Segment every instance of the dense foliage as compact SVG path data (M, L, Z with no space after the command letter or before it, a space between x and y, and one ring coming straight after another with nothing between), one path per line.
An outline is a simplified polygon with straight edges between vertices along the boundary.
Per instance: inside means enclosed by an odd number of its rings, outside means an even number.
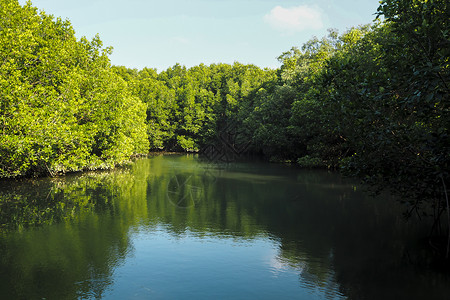
M148 142L145 130L145 105L128 91L127 84L111 70L108 55L111 49L103 49L100 39L96 36L91 42L84 38L77 40L69 22L57 19L38 11L29 3L23 7L15 0L0 0L0 9L0 177L11 177L27 175L52 174L69 171L107 167L123 162L135 153L144 153L148 151Z
M268 81L275 80L277 74L272 70L263 70L253 65L244 65L237 63L232 65L224 64L215 64L208 66L202 64L188 69L178 64L158 74L154 69L132 70L122 67L112 67L127 82L132 93L147 104L147 131L152 149L198 151L213 142L224 126L224 123L237 120L244 109L248 109L251 93Z
M299 48L293 48L280 56L281 67L277 70L261 69L253 65L229 64L200 65L188 69L178 64L160 73L153 69L136 70L118 66L112 67L108 58L109 48L104 49L99 38L77 40L70 23L47 15L28 4L22 7L16 0L0 0L0 177L50 174L112 166L125 162L131 155L154 150L202 151L212 145L221 146L262 154L275 161L291 161L307 167L316 166L340 167L348 174L359 177L380 190L387 188L399 194L409 203L410 212L424 213L423 206L431 206L436 222L433 230L440 233L442 214L450 213L448 200L450 140L449 136L450 16L449 3L443 0L382 0L377 12L379 19L370 25L350 29L342 35L332 29L323 39L314 38Z

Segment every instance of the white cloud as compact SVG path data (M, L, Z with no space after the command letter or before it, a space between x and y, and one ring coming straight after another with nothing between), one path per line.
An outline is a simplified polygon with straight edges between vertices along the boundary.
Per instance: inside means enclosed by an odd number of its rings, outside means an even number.
M315 30L320 29L324 27L321 11L317 7L313 7L306 5L301 5L294 7L288 8L284 8L280 6L277 6L272 9L269 14L264 16L264 21L269 24L273 27L282 31L293 32L297 32L306 30L311 29Z

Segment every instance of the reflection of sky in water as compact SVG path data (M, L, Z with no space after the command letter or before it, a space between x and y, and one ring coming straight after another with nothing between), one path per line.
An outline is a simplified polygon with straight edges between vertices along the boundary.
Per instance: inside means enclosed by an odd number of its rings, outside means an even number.
M112 279L114 283L105 294L105 299L139 299L148 297L170 299L341 299L336 289L334 296L327 297L326 292L307 283L299 284L299 273L306 272L302 268L302 263L293 266L279 258L279 243L268 237L259 236L251 239L222 236L219 238L211 235L199 236L194 232L187 231L182 234L176 235L167 232L164 227L159 226L150 231L137 229L130 237L133 248L131 256L120 266L115 271Z

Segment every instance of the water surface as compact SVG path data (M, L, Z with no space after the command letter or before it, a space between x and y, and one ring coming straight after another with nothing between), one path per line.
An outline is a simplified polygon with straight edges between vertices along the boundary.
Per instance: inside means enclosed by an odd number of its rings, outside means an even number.
M160 156L138 160L130 166L111 172L97 172L51 179L25 180L21 182L0 181L0 299L309 299L441 299L450 294L449 276L426 269L422 263L429 258L426 248L419 243L428 230L427 225L414 220L407 222L402 218L402 207L387 197L370 198L355 182L342 179L339 174L322 171L312 171L252 161L227 164L216 164L191 156Z

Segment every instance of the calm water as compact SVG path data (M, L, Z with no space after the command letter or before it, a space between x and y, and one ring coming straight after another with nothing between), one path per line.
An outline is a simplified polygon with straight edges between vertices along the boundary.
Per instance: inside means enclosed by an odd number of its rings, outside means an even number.
M450 276L431 271L424 267L429 258L427 248L421 245L419 238L426 235L427 225L414 220L407 223L401 216L402 210L392 199L366 197L361 187L343 179L337 174L320 171L307 171L285 166L254 162L219 165L203 161L194 156L159 156L140 160L130 166L115 171L19 182L0 182L0 299L269 299L443 299L450 294Z

